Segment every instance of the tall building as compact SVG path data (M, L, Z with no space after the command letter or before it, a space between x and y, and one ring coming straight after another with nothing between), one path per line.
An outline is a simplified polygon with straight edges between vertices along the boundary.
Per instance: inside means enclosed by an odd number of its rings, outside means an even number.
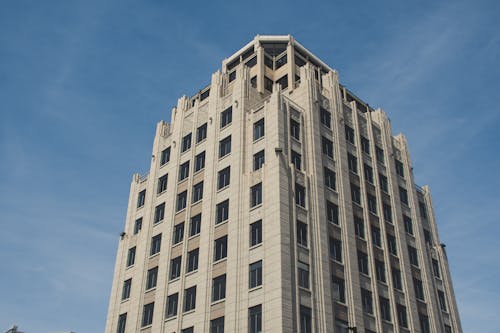
M413 332L462 332L445 251L439 239L429 189L415 185L407 143L404 135L393 136L389 119L381 109L374 109L339 83L338 74L290 36L258 36L222 63L222 69L213 74L209 85L190 98L182 96L172 111L170 124L162 121L157 124L149 173L145 176L133 175L125 227L119 243L106 326L106 333L141 332L214 332Z

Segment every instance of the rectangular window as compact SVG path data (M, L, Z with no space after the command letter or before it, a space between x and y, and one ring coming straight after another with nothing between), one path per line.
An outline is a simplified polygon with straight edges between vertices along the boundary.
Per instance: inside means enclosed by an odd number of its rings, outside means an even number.
M182 142L181 153L182 153L190 149L191 147L192 134L190 133L188 134L182 138Z
M175 316L177 315L178 305L178 293L177 293L167 296L167 303L166 318L170 318Z
M261 169L265 161L265 157L264 150L262 150L253 155L253 170L255 171Z
M161 153L160 162L160 166L164 165L169 162L170 158L171 147L166 147Z
M341 262L342 262L342 247L341 240L330 237L329 240L330 258L336 261Z
M231 136L229 136L220 141L219 146L219 158L221 158L227 155L231 152Z
M393 235L389 234L387 234L387 242L389 251L392 255L397 256L397 248L396 239Z
M190 311L195 309L196 305L196 286L194 286L184 290L184 312Z
M356 236L361 238L363 239L365 238L364 227L364 223L362 219L358 217L354 217L355 232Z
M203 152L202 152L195 156L195 168L194 172L200 171L200 170L204 169L205 165L205 158L206 154L204 150Z
M224 274L213 279L212 288L212 302L213 302L224 299L225 298L226 290L226 275Z
M182 242L184 235L184 222L183 222L174 226L173 235L173 243L174 245L179 243Z
M371 232L372 240L373 244L379 247L381 247L382 246L381 241L381 233L379 228L372 225L371 226Z
M336 176L335 172L325 167L324 170L324 176L325 186L333 190L336 190Z
M414 285L414 289L415 293L417 299L424 301L424 293L423 288L422 281L416 278L413 278Z
M162 235L161 233L152 237L152 240L150 250L150 254L151 256L155 254L160 252L161 248L161 241Z
M215 240L214 243L214 262L222 259L227 257L227 239L228 241L227 235L222 237Z
M230 124L232 121L232 106L228 108L221 112L221 116L220 127L223 128Z
M272 92L273 90L273 81L266 76L264 78L264 87L266 91ZM269 66L269 61L271 64L271 69L272 67L272 59L271 61L268 57L264 57L265 64L268 66Z
M187 266L186 269L187 272L191 272L197 270L198 268L199 254L199 250L198 248L188 252Z
M170 281L179 277L181 272L181 264L182 256L178 256L178 257L171 259L170 264Z
M430 330L429 318L426 316L422 314L419 314L419 318L421 329L421 333L428 333L432 332Z
M334 276L332 281L333 285L333 297L335 301L343 303L346 303L345 294L345 283L343 279Z
M124 300L130 298L131 287L132 279L129 279L125 281L124 282L122 290L122 295L121 299Z
M165 203L163 203L155 207L154 219L153 222L154 224L158 223L164 219L165 207Z
M434 276L438 278L441 278L440 271L439 263L436 259L432 259L432 264Z
M346 141L351 142L349 143L355 144L355 136L354 129L353 129L347 125L345 125L345 133Z
M411 264L417 266L418 268L418 258L417 249L409 245L408 246L408 250L410 262Z
M407 311L405 306L398 304L397 303L397 308L398 322L400 327L407 328L408 326L407 315Z
M445 312L447 312L447 308L445 296L444 292L440 290L438 290L438 298L441 310Z
M300 141L300 123L292 119L290 119L290 133L292 137L299 141Z
M357 252L359 271L364 274L369 275L368 258L367 254L363 252L359 251Z
M361 137L361 147L363 152L369 155L370 155L370 143L368 139L362 136Z
M386 282L385 265L383 261L377 260L375 260L375 264L376 276L377 280L384 283Z
M139 233L138 232L142 229L142 223L143 219L141 218L137 219L136 220L134 226L134 235Z
M324 154L330 158L334 159L333 158L333 142L330 140L324 137L322 137L322 150L323 154Z
M117 333L125 333L126 325L127 313L124 313L119 315L117 327Z
M339 225L339 210L337 205L327 200L326 203L326 211L327 219L328 221L337 225Z
M261 333L262 331L262 306L258 305L253 307L249 308L248 312L249 324L248 322L249 329L248 333Z
M350 171L356 174L358 173L357 164L357 158L351 154L349 152L347 156L348 163L348 167Z
M181 333L194 333L194 326L188 328L182 329Z
M250 246L254 246L261 243L262 241L262 219L250 224Z
M168 174L166 174L162 176L158 179L157 191L157 195L158 194L162 193L167 190L167 186Z
M404 167L402 162L398 160L395 160L395 166L396 172L399 176L404 177Z
M383 165L385 164L384 161L384 150L381 148L375 145L376 155L377 162Z
M254 207L258 205L262 204L262 195L263 197L262 190L262 182L251 187L250 191L251 197L250 207Z
M390 223L394 222L393 221L392 216L392 209L390 205L384 203L383 206L383 212L384 220Z
M404 224L405 228L405 230L408 234L413 235L413 227L411 218L405 215L403 215Z
M452 328L450 326L446 325L444 325L445 331L445 333L452 333Z
M280 58L275 61L275 70L282 67L283 66L287 63L287 54L282 55Z
M206 139L207 135L207 123L205 123L197 128L197 144L205 139Z
M187 190L184 191L178 194L177 195L176 212L178 212L186 208L187 204Z
M297 226L296 224L297 232L297 243L303 246L307 247L308 242L307 241L307 224L300 221L297 221Z
M399 191L400 197L401 202L406 205L409 205L407 190L401 187L399 187Z
M359 204L360 206L361 202L361 198L360 189L358 186L351 184L351 197L353 202Z
M179 166L179 181L181 181L189 177L189 167L190 161L188 161Z
M288 86L288 79L287 75L285 75L283 76L276 81L277 82L275 83L280 85L282 90L286 89Z
M296 204L302 207L306 207L305 189L304 187L296 183L295 184L295 200Z
M261 260L256 262L249 265L249 288L251 289L256 287L262 285L262 262Z
M311 310L310 308L302 305L300 307L300 333L312 333Z
M229 199L228 199L216 205L216 215L217 213L216 220L216 224L223 222L228 220L229 212Z
M300 287L304 288L309 289L309 265L301 262L299 261L297 266L298 268L298 283Z
M391 321L391 315L389 299L379 296L379 301L381 316L382 319L386 321Z
M264 123L264 118L261 119L254 123L253 130L253 140L255 141L259 139L264 136L265 132Z
M363 311L369 314L373 314L373 307L372 294L371 292L367 290L362 288L361 290L361 294L362 300Z
M392 280L394 289L401 290L402 290L402 284L401 275L401 271L395 268L392 268Z
M202 101L209 97L210 93L210 89L207 89L207 90L201 93L200 96L200 101Z
M427 212L426 207L424 203L419 201L419 208L421 216L423 219L427 219Z
M301 155L298 153L292 150L291 153L291 159L292 163L297 170L301 170Z
M373 195L367 194L367 198L368 208L370 212L376 215L377 213L377 206L376 199Z
M381 190L386 193L390 192L389 191L388 186L388 181L387 177L381 174L379 174L379 179Z
M158 271L158 267L154 267L154 268L149 269L147 273L146 284L146 290L148 290L156 287L157 283Z
M188 235L193 236L199 234L201 229L201 213L191 217L190 224L190 234Z
M195 203L203 199L203 185L204 185L203 181L202 181L198 183L194 185L193 184L192 197L192 202Z
M223 169L218 172L218 184L217 189L219 190L227 186L229 186L230 182L230 166L227 167Z
M327 127L330 128L331 124L331 113L325 109L321 107L320 108L320 115L321 123Z
M137 208L144 206L145 202L145 200L146 190L142 190L140 193L139 191L137 203Z
M221 317L211 320L210 325L210 333L224 333L224 317Z
M369 165L365 164L364 165L364 172L365 180L372 184L374 184L373 175L373 170Z
M143 309L143 313L142 318L141 327L143 327L151 325L153 321L154 306L154 302L144 305Z

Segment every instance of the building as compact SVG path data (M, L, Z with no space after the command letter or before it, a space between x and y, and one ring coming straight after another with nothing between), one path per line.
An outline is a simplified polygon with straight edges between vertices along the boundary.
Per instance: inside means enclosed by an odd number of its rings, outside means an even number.
M429 189L415 186L406 139L403 135L393 136L387 115L381 110L372 108L339 83L338 74L290 36L259 36L223 62L221 70L213 74L210 85L191 98L181 97L172 112L170 124L162 121L157 125L149 174L144 176L133 175L125 227L119 243L106 327L106 333L139 332L418 332L462 332L445 251L439 240Z

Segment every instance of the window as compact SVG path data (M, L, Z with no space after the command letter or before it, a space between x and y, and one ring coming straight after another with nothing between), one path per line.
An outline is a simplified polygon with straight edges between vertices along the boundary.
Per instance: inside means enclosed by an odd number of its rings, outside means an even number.
M133 265L135 261L135 246L128 249L127 260L127 267L129 267Z
M196 286L194 286L184 290L184 312L190 311L195 309L196 305Z
M174 245L179 243L183 240L184 232L184 222L183 222L174 226L173 237L173 243Z
M335 172L325 167L324 170L324 174L325 186L333 190L336 190L336 176Z
M408 205L409 203L408 199L408 195L406 189L399 187L399 189L400 199L403 204Z
M283 76L276 81L276 83L280 85L282 90L286 89L288 86L288 79L287 75L285 75Z
M137 208L144 206L145 202L145 200L146 190L142 190L140 193L139 191L137 203Z
M404 167L402 162L398 160L395 160L395 166L396 172L399 176L404 177Z
M136 220L134 226L134 235L139 233L138 232L142 229L142 223L143 219L141 218L137 219Z
M326 203L327 219L328 221L337 225L339 224L339 210L337 205L327 200Z
M177 193L177 198L176 211L178 212L186 208L187 202L187 190L186 190L182 192L178 194Z
M392 223L393 222L392 217L392 209L390 205L384 203L383 206L383 212L384 220L390 223Z
M267 91L272 92L273 90L273 81L266 76L264 78L264 87ZM266 66L269 66L268 60L269 61L271 62L271 69L272 67L272 60L271 60L267 57L264 58Z
M401 271L395 268L392 268L392 280L394 288L398 290L402 290L403 288L402 289Z
M146 284L146 290L152 289L152 288L156 287L157 283L158 271L158 267L154 267L154 268L149 269L147 273Z
M198 143L206 139L207 135L207 123L205 123L197 128L197 140L196 142Z
M128 313L124 313L119 315L117 329L117 333L125 333L126 324L127 314Z
M171 259L170 264L170 281L179 277L181 272L181 262L182 256L178 256L178 257Z
M160 162L160 166L161 166L169 162L170 158L171 147L166 147L161 153Z
M206 155L204 150L203 152L202 152L195 156L195 168L194 172L200 171L200 170L204 169L205 165L205 157Z
M379 174L379 179L381 190L386 193L388 193L389 192L388 187L388 182L387 177L381 174Z
M230 182L230 166L227 167L223 169L218 172L218 190L219 190L227 186L229 186Z
M186 269L187 272L191 272L197 270L198 268L199 254L199 250L198 248L188 252L187 266Z
M180 165L179 172L179 181L181 181L185 179L189 176L189 161L188 161Z
M224 274L213 279L212 290L212 302L214 302L225 298L226 288L226 275Z
M221 120L220 127L223 128L230 124L232 121L232 106L228 108L221 112Z
M246 62L245 64L246 66L251 68L257 64L257 57L253 57L253 58Z
M250 83L253 88L256 88L257 86L257 76L253 76L250 80ZM256 57L254 57L251 61L253 60L254 64L256 64ZM247 64L251 62L249 60L249 62Z
M190 226L190 230L189 235L192 236L196 235L200 233L201 225L201 213L191 217Z
M357 158L351 154L348 153L348 166L350 171L356 174L357 174L358 170L357 169Z
M417 299L424 301L424 293L423 288L422 281L416 278L413 278L414 285L414 289L415 293Z
M224 333L224 317L221 317L211 320L210 327L210 333Z
M361 290L361 294L362 300L363 311L369 314L373 314L373 307L372 294L371 292L367 290L362 288Z
M345 126L345 136L347 141L353 144L355 144L355 138L354 129L346 125Z
M364 223L362 219L358 217L354 217L355 233L355 235L363 239L365 238L364 227Z
M439 290L438 291L438 298L441 310L445 312L447 312L447 309L445 295L443 291Z
M351 197L353 202L359 204L360 206L361 202L361 198L360 189L358 186L351 184Z
M217 261L227 257L227 235L220 238L219 238L214 241L214 261Z
M432 263L433 271L435 277L439 278L441 277L440 274L439 262L435 259L432 259Z
M411 218L405 215L403 215L404 224L405 228L405 230L408 234L413 235L413 229L412 222Z
M291 159L292 163L297 170L301 170L301 155L298 153L292 150L291 153Z
M346 302L345 295L345 283L343 279L337 277L333 277L333 282L332 280L333 286L333 296L334 300L339 302L344 303Z
M361 137L361 147L363 152L369 155L370 155L370 143L368 139L362 136Z
M207 90L201 93L200 96L200 101L202 101L209 97L210 93L210 89L207 89Z
M250 224L250 246L254 246L261 243L262 241L262 219Z
M265 131L264 124L264 118L261 119L254 123L253 128L253 139L254 141L264 136Z
M430 330L429 319L427 316L420 314L419 313L419 318L421 329L421 333L430 333Z
M287 63L287 54L284 54L284 55L275 61L275 69L281 68L283 66Z
M262 285L262 262L261 260L256 262L249 265L249 288L251 289L256 287Z
M218 204L217 203L216 209L217 215L216 224L223 222L228 220L229 206L229 199L228 199L224 201Z
M298 268L298 282L299 286L304 288L309 289L309 265L301 262L299 261L297 266Z
M342 245L340 240L330 237L329 240L330 258L336 261L341 262L342 262Z
M390 306L389 299L379 296L379 301L381 316L382 319L390 322L391 320Z
M320 108L320 115L321 123L327 127L330 128L331 124L331 116L330 112L325 109L321 107Z
M369 165L365 164L364 165L364 172L365 180L372 184L374 183L373 176L373 170Z
M166 174L162 176L158 179L157 191L157 195L158 194L162 193L167 190L167 186L168 174Z
M262 150L253 155L253 170L255 171L261 169L265 161L265 157L264 150Z
M150 254L151 256L155 254L160 252L161 248L161 241L162 235L161 233L152 237L152 240L150 250Z
M402 305L398 304L397 305L397 313L399 326L406 328L408 327L407 314L406 307Z
M393 255L397 256L397 248L396 239L393 235L389 234L387 234L387 241L389 252Z
M292 137L299 141L300 141L300 123L292 119L290 119L290 132Z
M308 307L301 305L300 308L300 333L312 333L311 313L311 309Z
M194 326L188 328L182 329L181 333L194 333Z
M153 222L154 224L158 223L164 219L165 205L165 203L163 203L155 207L154 219Z
M452 328L450 326L446 325L444 325L445 331L445 333L452 333Z
M427 214L426 207L424 203L419 201L419 207L420 213L423 219L427 219Z
M221 158L225 156L231 152L231 136L229 136L220 141L219 146L219 158Z
M373 195L367 194L367 198L368 208L370 212L376 215L377 213L377 206L376 199Z
M152 324L153 319L154 307L154 302L144 305L142 319L141 326L144 327Z
M182 142L181 153L182 153L190 149L191 148L191 144L192 134L190 133L183 137Z
M306 247L307 247L307 224L304 223L300 221L297 221L297 243Z
M131 287L132 279L129 279L125 281L124 282L122 290L122 295L121 300L125 300L129 298L130 298Z
M262 183L255 184L257 185L252 186L250 191L251 193L251 198L250 207L254 207L258 205L262 204Z
M359 251L357 252L359 271L364 274L369 275L368 258L366 253Z
M295 200L296 204L302 207L306 207L305 189L304 187L296 183L295 184Z
M381 247L382 246L381 241L381 235L380 230L379 228L372 225L371 228L371 232L372 240L373 244L379 247Z
M431 246L433 245L432 236L430 230L429 230L425 228L423 229L424 233L424 236L425 242Z
M167 304L166 317L168 318L173 317L177 315L178 303L178 293L177 293L167 296Z
M249 333L261 333L262 331L262 305L258 305L253 307L249 308L248 312L249 324L248 322L249 329Z
M322 150L323 154L327 155L328 157L333 159L333 142L330 140L324 137L322 137Z
M417 249L409 245L408 248L409 257L410 261L411 264L417 266L418 268L418 258Z
M383 165L384 165L384 150L381 148L375 145L376 155L377 162Z
M201 181L193 186L192 198L192 202L194 203L199 201L202 200L203 196L203 181Z
M385 266L384 262L379 260L375 260L375 265L376 277L378 281L385 283L386 281Z

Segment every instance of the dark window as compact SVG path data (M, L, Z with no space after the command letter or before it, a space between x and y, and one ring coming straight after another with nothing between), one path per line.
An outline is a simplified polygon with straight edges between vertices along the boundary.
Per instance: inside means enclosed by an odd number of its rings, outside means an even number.
M419 202L419 208L421 216L423 219L427 219L427 212L425 204L423 202Z
M405 215L403 215L404 224L405 228L405 230L408 234L413 235L413 227L411 218Z
M257 86L257 76L253 76L250 80L250 83L253 88L256 88ZM255 57L254 59L256 59Z
M258 305L253 307L249 308L248 312L249 324L248 322L249 329L249 333L261 333L262 331L262 305Z
M134 264L135 260L135 246L128 249L127 260L127 267L132 266Z
M283 66L287 63L287 54L284 54L284 55L280 57L280 58L275 61L275 69L277 69Z
M367 194L367 198L368 208L371 213L376 214L377 214L377 207L376 198L373 196L369 194Z
M291 153L291 159L292 163L297 170L301 170L301 155L298 153L292 150Z
M224 317L221 317L211 320L210 327L210 333L224 333Z
M367 290L362 288L361 290L361 294L362 300L363 311L370 314L373 314L373 307L372 294L371 292Z
M262 204L262 182L251 187L250 191L251 195L251 198L250 207L254 207L258 205Z
M124 300L130 298L131 287L132 279L129 279L125 281L124 282L122 290L122 295L121 299Z
M379 228L372 225L371 226L371 232L372 240L373 244L379 247L383 246L382 245L381 242L381 235L380 230Z
M408 248L408 250L410 262L413 265L418 266L418 256L417 249L409 245Z
M194 333L194 326L188 328L182 329L181 333Z
M125 333L126 324L127 314L128 313L124 313L119 315L117 327L117 333Z
M414 289L415 293L417 299L424 300L424 293L423 288L422 281L416 278L413 278L414 285Z
M262 219L250 224L250 246L254 246L261 243L262 241Z
M379 179L381 190L386 193L388 193L389 192L388 187L388 182L387 177L381 174L379 174Z
M202 152L195 156L195 168L194 172L204 169L205 165L205 151Z
M300 333L312 333L312 332L311 308L301 305L300 308Z
M296 55L295 56L295 64L299 67L301 67L305 65L306 63L307 62L300 57Z
M231 152L231 136L229 136L220 141L219 146L219 158L225 156Z
M330 258L336 261L341 262L342 262L342 245L340 240L330 237L329 240Z
M298 268L298 282L299 286L304 288L309 289L309 265L301 262L299 261L297 266Z
M142 228L142 223L143 219L141 218L137 219L136 220L134 226L134 234L138 234L138 233Z
M398 290L402 290L402 284L401 275L401 271L397 269L393 268L392 269L392 277L393 287Z
M357 236L363 239L365 238L364 227L364 223L362 219L358 217L354 217L355 232L356 236Z
M391 321L391 316L389 299L379 296L379 301L381 316L382 319L386 321Z
M167 190L167 186L168 174L165 174L158 179L157 192L159 194Z
M167 147L161 152L160 165L161 166L169 162L170 158L171 147Z
M433 245L432 236L430 230L428 230L424 228L423 230L424 232L424 236L425 242L432 246Z
M261 169L265 161L265 155L264 150L262 150L253 155L253 170L255 171Z
M290 119L290 132L292 137L300 141L300 123L292 119Z
M288 86L288 79L287 75L284 75L284 76L277 80L276 83L280 85L282 90L286 89Z
M234 72L229 73L229 82L231 82L235 80L236 78L236 71L232 71Z
M190 226L190 236L192 236L196 235L200 233L201 225L201 213L191 217Z
M400 199L402 203L408 205L409 203L408 199L408 195L406 189L399 187L399 189Z
M407 311L405 306L398 304L397 307L397 313L399 326L406 328L408 327L407 315Z
M223 128L232 122L232 106L221 112L221 118L220 127Z
M333 158L333 142L330 140L324 137L322 137L322 150L323 154L327 155L328 157Z
M173 237L173 244L175 244L179 243L183 240L184 234L184 222L183 222L174 226Z
M214 261L217 261L227 257L227 235L222 237L215 240L214 243L214 248L215 246L214 253Z
M251 68L257 64L257 57L253 57L253 58L246 62L245 65L250 68Z
M230 183L230 166L227 167L223 169L218 172L218 189L221 189L229 185Z
M209 89L205 91L200 94L200 101L202 101L209 97L210 93L210 89Z
M273 81L266 76L264 78L264 87L266 91L272 92L273 90ZM265 59L265 63L268 59L269 60L266 56ZM266 64L267 66L267 63Z
M153 255L160 252L161 248L161 241L162 235L161 233L152 237L152 239L150 251L150 255Z
M432 259L432 264L434 276L439 278L441 277L440 272L439 262L435 259Z
M307 239L307 224L304 223L300 221L297 221L297 243L306 247L307 247L308 242Z
M384 163L384 150L381 148L377 146L375 148L376 152L376 156L377 162L383 165Z
M205 123L197 128L197 143L198 143L204 140L207 136L207 123Z
M358 186L351 184L351 196L352 200L354 203L361 204L361 198L360 189Z
M180 181L187 178L189 175L189 161L188 161L179 166L179 180Z
M178 194L177 193L177 198L176 211L178 212L186 208L187 202L187 190L186 190L182 192Z
M427 316L420 314L419 313L419 318L421 329L421 333L430 333L430 328L429 319Z
M181 153L186 151L190 149L191 147L192 134L190 133L183 137L182 142Z
M370 155L370 143L368 139L362 136L361 137L361 143L362 151L367 154Z
M212 302L214 302L225 298L226 290L226 275L224 274L213 279L212 290Z
M345 295L345 283L343 279L337 277L333 277L333 294L334 300L339 302L344 303L346 302Z
M373 176L373 170L369 165L365 164L364 165L364 172L365 180L372 184L374 183Z
M139 191L137 203L137 208L144 206L145 202L145 200L146 190L142 190L140 193Z
M348 161L348 166L350 171L357 174L358 170L357 165L357 158L351 154L348 153L347 159Z
M272 70L274 69L273 66L273 60L269 57L266 55L264 57L264 62L265 66L266 66Z
M166 317L168 318L173 317L177 315L178 305L178 293L174 293L176 294L169 295L167 298L167 304Z
M392 223L393 222L392 215L392 210L391 206L387 204L383 204L383 214L385 221Z
M339 210L337 205L327 200L326 203L327 219L328 221L337 225L339 224Z
M354 129L346 125L345 126L345 136L347 141L353 144L355 144L355 136Z
M296 183L295 184L295 200L296 204L302 207L306 207L305 189L304 187Z
M181 256L179 256L170 260L170 281L179 277L181 272Z
M379 260L375 260L375 265L376 277L378 281L386 283L385 265L384 262Z
M444 292L440 290L438 290L438 298L441 310L447 312L447 308L445 296Z
M452 333L452 328L450 326L446 325L444 325L445 331L445 333Z
M395 166L396 172L399 176L404 177L404 167L402 162L398 160L395 160Z
M394 255L397 256L397 248L396 239L393 235L387 234L387 240L389 252Z
M254 141L264 136L265 132L264 123L264 118L261 119L254 123L253 130L253 137Z
M164 219L165 207L165 203L163 203L155 207L154 220L153 219L154 224L155 224L163 220Z
M330 112L325 109L321 107L320 108L320 115L321 123L329 128L330 128L331 124L331 116Z
M141 326L144 327L152 324L153 320L154 306L154 302L144 305L142 319Z
M256 262L249 265L249 288L251 289L256 287L262 285L262 262L261 260Z
M203 181L193 185L192 200L193 203L200 201L203 197Z
M195 309L196 305L196 286L194 286L184 290L184 312L190 311Z
M199 254L199 250L198 248L188 252L187 264L186 271L189 272L194 271L198 269Z
M325 186L331 189L335 190L336 188L336 176L335 172L325 167L324 170L324 176Z
M359 272L364 274L369 275L368 258L367 254L363 252L358 251L357 254L358 260Z
M158 271L158 267L154 267L154 268L149 269L147 273L146 284L146 290L152 289L152 288L156 287L157 283Z
M229 212L229 199L228 199L216 205L216 215L217 213L216 220L216 224L220 223L224 221L228 220Z

